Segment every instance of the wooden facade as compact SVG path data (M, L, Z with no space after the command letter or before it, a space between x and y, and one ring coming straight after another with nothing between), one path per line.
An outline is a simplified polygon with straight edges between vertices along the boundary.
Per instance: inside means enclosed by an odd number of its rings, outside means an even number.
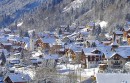
M109 58L108 61L108 66L112 68L121 68L125 65L126 61L127 60L120 55L116 53L117 54L111 55L113 56Z
M12 46L11 44L6 44L8 45L4 44L6 45L2 44L1 43L1 47L7 50L8 51L10 51Z
M50 49L50 47L49 43L45 43L40 39L38 39L35 44L37 47L41 47L43 49Z
M128 34L127 39L128 45L130 45L130 36Z
M130 44L130 30L125 31L124 29L123 34L123 39L126 40L127 40L129 46Z
M77 63L81 63L82 51L74 51L70 49L68 49L65 53L66 56L71 58L72 62Z
M97 50L95 50L90 53L86 53L82 52L81 60L81 64L82 68L91 68L99 66L98 65L104 58L103 53L102 55L101 51Z
M49 49L50 54L54 54L59 52L63 52L59 50L63 48L64 49L62 45L52 45L52 47L50 47L50 51Z

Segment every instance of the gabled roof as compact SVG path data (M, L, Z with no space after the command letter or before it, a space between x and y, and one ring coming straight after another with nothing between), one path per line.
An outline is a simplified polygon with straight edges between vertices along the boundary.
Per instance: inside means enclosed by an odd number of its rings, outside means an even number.
M69 49L73 50L73 52L80 51L82 51L82 46L77 45L75 44L71 44L69 47Z
M46 37L42 38L43 43L47 43L52 44L56 42L56 38L52 37Z
M87 55L94 55L94 53L90 53L95 49L93 48L83 48L84 54Z
M2 43L2 45L8 46L6 45L10 46L13 44L10 43Z
M11 74L7 75L11 80L13 82L28 82L31 78L30 79L29 75L24 75L19 73L17 74L13 73L15 74Z
M19 64L20 63L20 59L13 59L8 61L12 64Z
M116 55L118 55L122 57L123 58L120 54L116 53L113 53L111 57L109 58L111 58Z
M6 49L0 49L0 53L4 52L5 57L6 56L10 54Z
M116 48L116 52L122 56L122 57L127 58L127 56L130 56L130 47L128 46L120 46L120 48L119 46L117 50Z
M116 48L114 53L111 49L111 46L107 46L103 47L97 47L107 56L105 57L109 58L116 53L120 55L124 58L127 58L127 56L130 56L130 47L128 46L119 46L117 49Z
M130 28L126 27L125 26L124 31L129 31L130 29Z
M8 31L10 32L12 31L8 28L4 28L4 31Z
M0 42L3 43L7 42L8 41L7 37L1 36L0 38Z
M33 57L38 57L43 54L41 51L37 52L34 51L32 54Z
M123 32L121 31L115 31L113 32L117 35L123 35Z
M95 49L90 52L92 53L97 51L101 52L99 49L95 48Z
M50 59L54 60L59 58L57 54L51 54L53 55L48 55L44 56L45 61L46 60Z
M99 50L107 57L105 58L109 58L113 53L111 50L111 46L100 46L98 47L95 48Z

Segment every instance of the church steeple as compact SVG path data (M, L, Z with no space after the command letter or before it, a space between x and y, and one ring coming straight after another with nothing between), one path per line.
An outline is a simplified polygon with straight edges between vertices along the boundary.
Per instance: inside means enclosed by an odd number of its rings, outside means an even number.
M29 30L31 31L28 31L30 39L30 51L34 51L34 41L35 31L33 30Z

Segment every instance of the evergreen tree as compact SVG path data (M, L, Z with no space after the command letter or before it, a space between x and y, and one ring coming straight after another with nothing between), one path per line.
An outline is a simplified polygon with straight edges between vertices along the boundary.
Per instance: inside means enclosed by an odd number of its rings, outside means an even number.
M90 47L90 44L87 40L86 45L87 43L87 47Z
M23 36L23 32L20 28L19 34L21 38Z
M35 37L35 31L32 32L32 37Z
M21 57L23 60L24 56L24 51L22 47L21 53Z
M58 32L59 35L63 34L62 33L61 27Z
M68 32L70 31L69 25L66 25L68 26L64 29Z
M2 61L1 65L4 65L6 62L6 58L4 52L2 52L1 57Z
M24 36L26 37L30 37L29 36L28 32L25 32Z
M95 31L96 33L95 28L95 24L94 24L91 34L91 35L95 35Z
M94 41L91 46L92 47L96 47L96 43Z
M100 24L97 28L97 34L98 36L101 32L101 28Z

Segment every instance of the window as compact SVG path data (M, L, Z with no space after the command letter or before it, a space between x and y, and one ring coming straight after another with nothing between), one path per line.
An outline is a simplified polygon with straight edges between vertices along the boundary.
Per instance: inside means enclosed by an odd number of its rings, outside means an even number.
M122 64L122 61L119 62Z
M118 63L118 61L115 61L115 63Z

